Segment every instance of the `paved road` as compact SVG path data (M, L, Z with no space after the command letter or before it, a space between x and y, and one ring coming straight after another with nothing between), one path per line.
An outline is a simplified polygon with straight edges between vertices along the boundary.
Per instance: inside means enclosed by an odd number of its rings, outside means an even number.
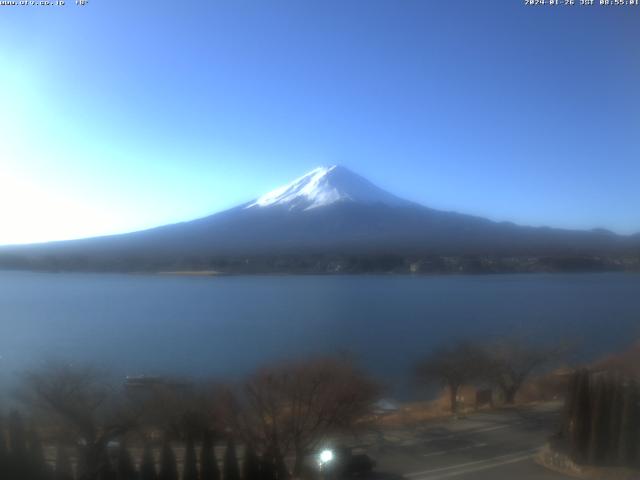
M513 409L469 415L466 419L431 422L415 428L383 431L374 438L363 439L362 447L377 461L377 471L402 475L407 480L434 480L449 479L500 480L504 479L527 480L566 479L565 476L549 471L534 462L533 457L558 426L560 405L545 405L537 407Z

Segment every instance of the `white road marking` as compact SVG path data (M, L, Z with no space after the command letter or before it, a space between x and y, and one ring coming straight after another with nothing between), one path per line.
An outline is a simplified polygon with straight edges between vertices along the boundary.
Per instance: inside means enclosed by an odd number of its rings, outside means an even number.
M487 427L475 430L471 429L465 430L461 430L455 433L425 440L421 443L428 443L462 436L463 435L467 435L486 432L493 431L501 429L508 428L518 425L525 422L518 422L516 423L506 424L502 425Z
M462 436L493 431L508 428L522 424L527 422L514 422L516 423L505 424L475 429L466 429L457 431L449 434L426 439L415 439L417 438L403 439L400 435L394 434L385 434L383 438L384 441L395 442L395 446L404 447L419 445L424 445L426 444L454 438L458 438Z
M468 446L446 450L439 451L421 455L426 458L443 455L450 453L455 453L475 448L479 448L484 447L488 445L487 443L477 443Z
M516 463L531 459L536 455L532 453L522 456L513 458L499 462L483 465L477 467L464 470L460 470L446 473L435 477L429 477L423 480L439 480L452 477L468 474L475 473L481 471L499 467L504 465Z
M536 448L498 456L485 459L447 466L448 467L443 467L405 474L405 477L414 478L420 478L420 480L432 477L422 477L425 475L456 469L461 469L462 467L466 467L474 465L486 464L489 462L494 462L504 460L508 462L514 458L522 458L519 461L523 460L532 456L540 449ZM522 455L526 455L526 457L522 457Z

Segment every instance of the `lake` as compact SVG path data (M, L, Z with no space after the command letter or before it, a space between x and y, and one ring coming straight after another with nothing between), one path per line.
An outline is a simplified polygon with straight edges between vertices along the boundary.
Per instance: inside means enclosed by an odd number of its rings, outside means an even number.
M351 352L364 368L389 383L397 391L407 392L413 362L432 348L454 337L490 337L515 334L550 339L580 338L578 358L585 359L626 346L640 336L640 274L581 274L461 276L248 276L200 277L144 275L0 272L0 382L15 380L22 371L52 359L108 366L120 375L157 374L187 374L193 376L237 377L267 361L321 352Z

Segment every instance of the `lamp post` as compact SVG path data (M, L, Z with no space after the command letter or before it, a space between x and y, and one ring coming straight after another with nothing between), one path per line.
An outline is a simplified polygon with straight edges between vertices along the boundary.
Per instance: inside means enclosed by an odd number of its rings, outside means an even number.
M320 471L322 475L323 480L329 480L330 476L330 468L329 470L330 465L334 460L335 456L333 451L329 449L323 449L318 456L318 463Z

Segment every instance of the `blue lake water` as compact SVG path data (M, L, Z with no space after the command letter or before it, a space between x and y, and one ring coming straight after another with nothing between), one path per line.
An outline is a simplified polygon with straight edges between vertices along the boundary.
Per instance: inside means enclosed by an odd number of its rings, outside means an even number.
M119 374L181 374L222 377L243 374L266 361L321 352L350 351L366 369L403 391L415 360L435 346L451 338L521 334L539 337L580 339L579 357L587 358L625 346L640 336L640 275L623 274L452 276L265 276L199 277L101 274L55 274L0 271L0 382L15 379L21 371L52 359L106 365Z

